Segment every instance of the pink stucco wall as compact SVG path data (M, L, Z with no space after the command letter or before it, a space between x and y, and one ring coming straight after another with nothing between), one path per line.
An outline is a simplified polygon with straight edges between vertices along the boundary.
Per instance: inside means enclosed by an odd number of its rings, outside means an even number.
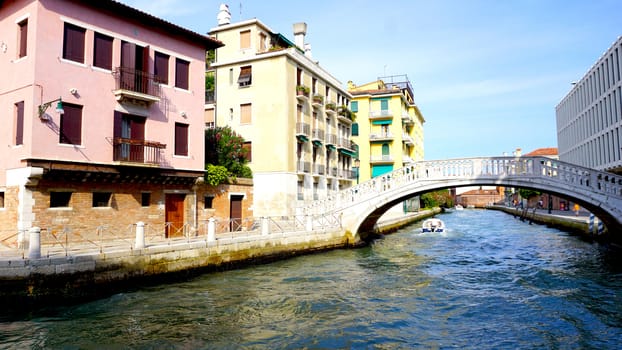
M23 159L31 158L96 163L113 164L112 142L113 132L113 115L117 102L113 93L115 84L112 72L93 67L93 38L96 31L113 37L113 68L120 65L121 40L129 41L141 46L149 46L149 72L153 73L154 51L170 54L169 67L169 84L161 88L161 101L150 106L145 128L145 139L166 144L163 166L189 170L200 170L204 169L203 142L204 70L205 48L201 45L169 36L162 30L149 28L136 21L114 17L73 2L59 0L21 1L5 1L0 10L0 33L8 34L0 38L7 46L6 52L0 52L0 107L4 121L0 131L0 139L4 144L0 148L0 187L5 181L5 170L24 166ZM51 106L46 113L52 118L48 121L41 121L37 116L37 105L60 97L64 102L83 105L82 126L82 145L76 146L59 144L58 128L60 124L60 117ZM80 64L62 59L63 39L63 27L65 21L86 29L85 49L85 64ZM189 157L174 156L174 122L189 124ZM190 86L188 91L174 88L175 56L190 61ZM24 146L14 146L14 126L13 105L19 101L25 101ZM17 60L17 20L28 17L28 52L26 57ZM70 89L76 89L78 94L71 94Z

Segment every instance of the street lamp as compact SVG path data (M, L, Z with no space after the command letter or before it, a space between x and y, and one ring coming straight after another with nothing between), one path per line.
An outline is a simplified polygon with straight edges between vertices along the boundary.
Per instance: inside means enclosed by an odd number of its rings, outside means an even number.
M353 167L355 172L356 180L356 184L360 183L359 182L360 163L360 161L357 157L354 161L354 167Z
M59 97L59 98L42 104L38 106L38 117L43 120L48 119L45 116L46 110L55 102L57 102L56 107L56 112L60 114L64 114L64 111L62 102L62 98Z

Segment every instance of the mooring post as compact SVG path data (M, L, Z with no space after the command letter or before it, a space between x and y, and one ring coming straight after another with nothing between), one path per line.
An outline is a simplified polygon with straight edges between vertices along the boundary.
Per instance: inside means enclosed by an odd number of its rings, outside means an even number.
M135 249L144 249L145 247L145 236L144 231L145 223L141 221L138 221L136 225Z
M209 218L208 221L208 227L207 238L208 242L214 242L215 240L215 219L213 218Z
M28 255L29 259L37 259L41 258L40 234L41 230L39 227L33 227L29 229L29 251Z

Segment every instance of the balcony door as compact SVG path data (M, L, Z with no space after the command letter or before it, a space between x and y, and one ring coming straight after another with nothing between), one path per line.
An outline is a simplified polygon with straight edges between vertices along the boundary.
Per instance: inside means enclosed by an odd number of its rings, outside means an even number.
M148 93L148 78L147 74L149 65L149 46L143 47L130 42L122 41L121 50L121 76L122 88L131 91L143 93Z
M146 118L144 117L127 114L119 112L115 112L114 131L114 136L115 140L122 139L119 141L115 142L116 147L115 152L116 160L143 162L145 152L144 148L145 132L145 124Z

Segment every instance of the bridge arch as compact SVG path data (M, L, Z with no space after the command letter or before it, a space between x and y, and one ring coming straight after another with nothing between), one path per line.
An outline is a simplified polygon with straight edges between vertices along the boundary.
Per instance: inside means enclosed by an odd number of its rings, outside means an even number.
M446 188L469 186L499 186L531 189L549 193L572 200L596 215L603 222L614 239L622 240L622 176L579 166L544 157L493 157L491 158L469 158L418 162L372 179L317 202L306 209L308 214L319 215L330 213L341 215L343 228L360 237L365 234L372 231L378 219L390 208L406 199L428 192Z

